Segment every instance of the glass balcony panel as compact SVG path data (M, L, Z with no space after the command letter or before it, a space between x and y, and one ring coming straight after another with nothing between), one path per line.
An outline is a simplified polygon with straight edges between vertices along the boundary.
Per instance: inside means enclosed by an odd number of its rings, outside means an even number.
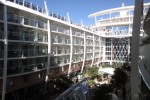
M35 51L33 50L23 50L22 53L23 51L22 55L23 57L34 56L35 56Z
M47 55L48 54L48 50L46 49L38 49L40 50L35 50L36 52L36 56L43 55Z
M8 57L20 57L21 55L21 51L17 49L11 49L13 50L8 50Z
M42 35L38 34L37 39L38 42L48 42L48 37L46 35Z
M37 27L37 21L32 19L26 18L24 18L24 23L25 25L29 25L32 26Z
M40 22L38 22L38 28L47 29L47 27L46 23Z
M36 36L32 33L26 33L22 34L22 37L24 41L34 41L35 37Z
M21 40L21 34L18 32L8 32L8 39L11 40Z
M53 62L50 62L50 66L57 66L57 63Z
M19 17L21 16L15 15L8 13L7 17L7 21L10 22L17 23L21 24L21 19L23 18Z
M45 68L47 66L47 62L43 62L43 63L32 64L28 65L16 66L15 64L15 68L12 64L12 66L8 65L7 72L8 75L20 74L23 73L35 71Z
M62 51L63 50L58 50L57 53L59 54L63 54Z

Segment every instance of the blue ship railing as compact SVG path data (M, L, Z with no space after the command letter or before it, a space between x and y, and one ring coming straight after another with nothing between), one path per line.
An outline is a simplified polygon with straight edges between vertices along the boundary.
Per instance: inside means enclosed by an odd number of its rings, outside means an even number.
M64 92L58 96L55 100L88 100L89 96L89 88L87 82L88 78L86 78L81 81L75 84Z

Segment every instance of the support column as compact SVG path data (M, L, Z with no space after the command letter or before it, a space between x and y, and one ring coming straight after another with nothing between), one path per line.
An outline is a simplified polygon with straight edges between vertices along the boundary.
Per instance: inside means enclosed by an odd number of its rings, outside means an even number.
M51 34L50 25L50 21L51 20L47 19L47 26L48 40L48 54L47 67L46 80L47 82L49 79L49 74L50 70L49 72L50 67L50 63L51 49ZM47 16L49 16L49 12L47 6L46 0L44 0L44 4L46 11Z
M71 70L72 62L73 50L73 41L72 32L72 28L70 26L70 60L68 72L68 77L69 77Z
M92 68L95 58L95 38L94 40L95 36L93 34L93 57L91 66Z
M101 37L99 37L99 55L98 62L97 66L99 66L100 62L101 52Z
M50 26L50 20L48 18L47 22L47 26L48 36L48 58L47 63L48 61L47 66L47 78L49 79L50 66L50 62L51 52L51 33L50 29L51 31Z
M113 45L112 47L112 41L113 41L111 37L111 58L110 65L112 65L112 59L113 53L112 49Z
M6 88L7 74L7 52L8 46L7 33L7 7L8 6L4 5L4 11L3 9L4 19L4 63L3 76L3 81L2 94L2 100L5 100Z
M138 68L139 54L139 47L140 31L141 19L143 11L143 0L135 0L134 16L133 22L133 26L132 39L132 43L131 58L131 100L139 100L139 95L140 91L139 86L139 72Z
M84 54L82 66L81 71L82 74L83 72L83 68L84 70L85 63L86 51L86 41L85 30L84 32Z
M103 48L103 60L106 60L106 55L105 57L106 49L106 39L105 37L104 41L103 45L104 43Z
M127 54L128 58L127 61L130 62L130 52L131 54L130 49L130 38L129 36L128 43L128 56Z

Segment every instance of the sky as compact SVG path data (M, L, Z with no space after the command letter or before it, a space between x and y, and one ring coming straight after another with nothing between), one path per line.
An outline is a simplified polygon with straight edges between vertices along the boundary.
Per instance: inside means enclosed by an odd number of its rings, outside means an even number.
M123 2L125 6L135 5L134 4L135 0L46 0L47 4L48 10L59 14L60 15L67 17L67 11L69 14L70 20L74 21L78 23L80 23L82 19L83 24L85 25L89 25L94 24L94 18L88 18L88 14L89 15L96 12L109 9L118 7L122 7L121 6ZM28 1L40 6L40 7L44 8L44 0L28 0ZM150 0L146 0L143 2L150 2Z

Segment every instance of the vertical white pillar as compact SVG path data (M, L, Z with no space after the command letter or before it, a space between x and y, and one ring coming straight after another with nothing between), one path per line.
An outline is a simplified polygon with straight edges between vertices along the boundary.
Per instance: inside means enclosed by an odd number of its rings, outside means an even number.
M102 40L104 40L103 43L104 43L103 48L103 60L106 60L106 55L105 57L106 49L106 39L106 38Z
M86 56L86 41L85 30L84 33L84 54L82 66L81 71L82 74L85 64L85 62L86 58L85 60Z
M3 76L3 81L2 94L2 100L5 100L6 87L7 75L7 50L8 46L7 33L7 7L8 6L4 5L4 11L3 9L4 18L3 16L4 20L4 63Z
M93 33L93 57L91 66L92 68L95 58L95 38L94 40L95 37Z
M46 77L46 81L50 80L49 79L49 75L50 69L49 71L50 67L50 63L51 51L51 32L50 25L50 21L51 20L47 19L47 26L48 40L48 53L47 66L47 71L46 75L47 73ZM49 16L49 14L47 6L46 0L44 0L44 3L46 11L47 16Z
M112 44L113 38L111 38L111 58L110 65L112 65L112 61L113 53L113 48L112 50L113 45Z
M68 72L68 77L70 75L72 63L73 50L73 39L72 32L72 28L70 26L70 60Z
M133 26L132 39L132 43L131 58L131 67L132 65L131 70L131 100L139 100L139 95L140 91L138 90L140 90L139 87L139 72L138 68L139 52L139 42L140 36L139 38L140 32L141 18L143 10L143 0L135 0L134 16L133 22Z
M48 61L47 66L47 78L49 75L49 73L50 69L49 71L50 67L50 63L51 51L51 33L50 29L51 31L50 26L50 21L51 20L47 19L47 29L48 33L47 31L48 35L48 58L47 63Z
M100 63L101 53L101 37L99 35L99 57L97 67Z
M129 62L130 56L130 38L129 36L128 43L128 56L127 54L128 58L128 62Z

